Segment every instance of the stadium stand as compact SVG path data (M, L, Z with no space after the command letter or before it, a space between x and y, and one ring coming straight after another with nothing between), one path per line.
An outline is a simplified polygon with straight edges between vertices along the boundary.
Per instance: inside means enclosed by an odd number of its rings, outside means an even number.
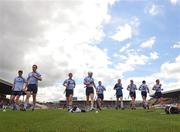
M0 79L0 93L4 95L10 95L11 93L12 86L13 84L2 79Z
M8 104L9 103L9 99L6 98L7 95L11 95L12 84L2 79L0 79L0 109L3 105L4 104Z
M175 90L166 91L162 92L162 96L164 99L163 100L164 104L165 104L180 103L180 89L173 89ZM155 95L153 94L151 95L150 96L150 97L154 98Z

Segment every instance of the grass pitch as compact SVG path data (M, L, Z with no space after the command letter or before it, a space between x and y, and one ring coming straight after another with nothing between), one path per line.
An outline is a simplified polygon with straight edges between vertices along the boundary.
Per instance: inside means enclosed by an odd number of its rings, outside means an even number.
M113 109L100 111L98 114L94 111L85 113L68 113L66 110L53 110L47 110L25 111L27 112L19 111L13 111L7 110L6 112L0 111L0 132L180 132L180 115L166 115L163 110L148 111L146 110L117 110Z

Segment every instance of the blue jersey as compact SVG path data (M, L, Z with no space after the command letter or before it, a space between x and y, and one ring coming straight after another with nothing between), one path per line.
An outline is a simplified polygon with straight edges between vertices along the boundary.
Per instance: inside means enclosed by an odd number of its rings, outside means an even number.
M141 84L139 88L140 91L144 92L148 92L149 94L149 89L147 85L145 84Z
M27 83L30 84L34 84L38 85L38 79L35 77L42 77L40 76L42 75L37 72L32 72L28 74Z
M22 91L24 86L26 82L26 80L22 77L19 76L15 78L14 81L14 86L13 91Z
M63 82L64 83L62 84L67 86L67 89L72 89L72 91L75 87L75 85L76 85L74 80L72 79L67 79Z
M97 93L100 94L104 94L102 93L106 90L104 86L102 85L98 85L96 89Z
M94 87L94 79L91 77L88 76L84 78L84 83L86 86L87 87Z
M122 91L123 88L121 83L119 84L120 83L116 83L114 87L114 88L116 91L116 95L122 95L123 94Z

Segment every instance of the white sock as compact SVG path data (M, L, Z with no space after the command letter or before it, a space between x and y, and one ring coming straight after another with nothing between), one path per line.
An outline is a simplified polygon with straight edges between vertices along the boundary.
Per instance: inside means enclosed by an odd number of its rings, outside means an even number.
M93 103L91 103L91 108L93 108Z
M15 104L15 107L18 111L19 109L19 105L17 104Z
M146 101L144 102L145 106L147 106L147 102Z
M12 103L11 105L12 109L14 107L14 103Z
M24 109L28 108L27 107L27 103L24 103Z
M124 108L123 103L123 101L121 101L121 108Z

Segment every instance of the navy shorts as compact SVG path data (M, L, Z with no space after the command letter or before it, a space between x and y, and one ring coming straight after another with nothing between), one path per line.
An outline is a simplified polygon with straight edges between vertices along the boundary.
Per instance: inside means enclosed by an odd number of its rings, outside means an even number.
M155 98L161 98L162 97L162 93L160 92L155 92Z
M116 94L116 98L118 98L123 97L123 94Z
M142 91L141 94L143 97L147 97L147 92L146 91Z
M136 98L136 93L135 92L131 92L129 93L130 97L132 97Z
M23 92L21 91L12 91L12 95L17 96L21 96Z
M123 96L122 90L118 90L120 89L116 90L116 98L124 97Z
M86 90L86 96L89 96L90 94L94 94L94 90L93 87L87 87Z
M28 87L27 90L28 91L34 94L36 94L38 90L38 88L36 84L30 84L26 87Z
M71 89L66 89L66 97L70 97L68 96L73 95L73 90Z
M102 94L98 94L98 99L99 97L102 101L104 99L104 95Z

